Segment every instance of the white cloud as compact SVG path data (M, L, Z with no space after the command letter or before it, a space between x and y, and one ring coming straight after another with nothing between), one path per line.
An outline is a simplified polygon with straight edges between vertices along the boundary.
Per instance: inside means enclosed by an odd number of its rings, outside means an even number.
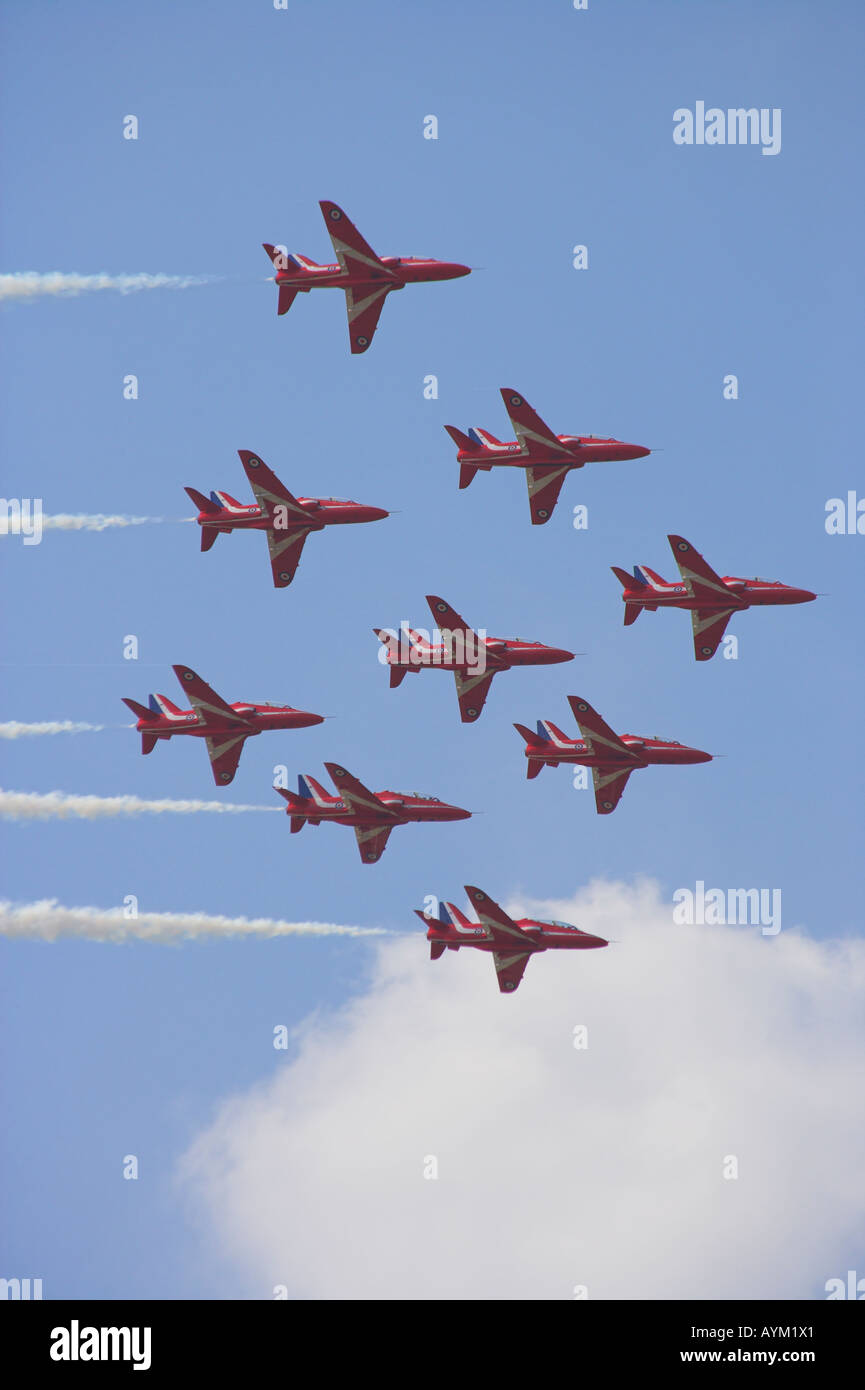
M654 885L593 884L569 902L506 904L567 920L621 943L599 951L545 954L531 961L517 994L500 996L489 957L464 949L431 964L422 935L380 946L368 990L337 1014L309 1020L277 1078L227 1102L184 1158L180 1169L200 1227L213 1237L232 1291L268 1298L274 1285L287 1284L290 1296L317 1298L572 1298L575 1285L587 1285L590 1298L808 1298L847 1266L854 1231L863 1231L865 1142L861 1122L865 942L818 942L789 930L765 939L756 928L677 926ZM573 1029L588 1025L589 1049L574 1049ZM721 1175L727 1154L738 1158L738 1180ZM428 1154L438 1159L438 1179L422 1176Z

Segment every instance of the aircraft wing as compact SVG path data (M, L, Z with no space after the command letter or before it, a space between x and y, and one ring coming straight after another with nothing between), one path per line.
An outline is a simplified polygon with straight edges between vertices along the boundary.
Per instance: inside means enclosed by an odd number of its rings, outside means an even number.
M530 466L525 469L530 506L532 525L545 524L550 518L556 505L565 478L570 470L568 466Z
M333 763L324 763L326 768L348 810L363 816L372 813L376 818L386 822L399 823L399 816L356 778L340 765Z
M265 532L269 550L274 586L278 588L285 587L291 583L295 575L306 539L310 533L310 527L298 527L288 531L269 529Z
M249 728L249 721L235 710L189 667L177 664L173 668L175 673L202 725L215 722L233 724L240 728Z
M386 297L391 287L386 285L382 287L347 287L345 291L351 353L356 354L365 352L370 346L377 327Z
M582 736L591 754L599 756L610 755L616 762L624 758L630 763L638 761L631 751L588 703L580 697L569 696L568 700Z
M695 657L697 661L706 661L714 655L723 637L730 618L736 609L721 610L715 609L708 610L694 609L691 612Z
M616 808L633 769L629 767L613 770L594 767L592 772L596 801L596 807L598 814L609 814Z
M547 456L552 452L563 457L573 457L570 450L566 447L519 393L509 388L500 388L501 396L519 442L524 452L530 456L542 455Z
M239 761L247 734L241 733L235 735L209 736L205 739L216 785L226 785L233 780Z
M493 952L493 956L500 992L505 993L512 993L517 989L522 979L529 958L531 953L515 953Z
M745 607L744 602L736 597L704 559L685 539L677 535L669 535L668 540L683 582L686 586L691 596L707 605L718 605L720 599L727 608L732 610Z
M502 908L483 891L474 886L466 885L465 890L481 924L485 929L495 945L503 951L526 950L531 948L531 938L504 912Z
M281 507L280 520L284 514L285 522L283 528L294 523L309 522L312 518L310 511L302 505L281 482L267 465L255 454L246 450L237 450L256 500L263 514L269 517L273 516L275 508Z
M427 602L434 620L447 646L447 634L452 634L461 639L468 667L476 665L478 654L483 650L485 645L482 639L444 599L436 595L426 595ZM487 648L484 654L484 661L487 666L500 667L502 663L494 651Z
M495 671L488 671L483 674L476 674L455 670L454 674L461 717L462 722L470 723L478 719L481 713L490 688Z
M333 247L334 253L342 269L353 276L376 280L396 281L396 277L382 262L341 208L331 201L321 200L320 206Z
M393 826L367 827L355 826L354 830L362 863L373 863L378 861L383 853Z

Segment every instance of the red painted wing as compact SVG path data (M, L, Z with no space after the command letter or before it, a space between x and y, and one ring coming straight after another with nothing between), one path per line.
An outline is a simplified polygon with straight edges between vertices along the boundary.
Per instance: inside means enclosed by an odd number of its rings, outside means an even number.
M371 344L377 327L384 303L390 287L374 288L363 286L359 288L350 287L345 290L351 353L358 354L365 352Z
M227 722L242 727L249 727L249 721L235 710L189 667L177 664L173 669L193 708L198 715L201 724L216 723L223 724Z
M550 454L563 457L572 457L571 452L559 439L528 403L521 394L510 388L501 388L501 395L507 412L523 450L531 457L540 457L549 458Z
M243 748L246 734L240 734L215 737L209 736L205 740L210 758L214 780L217 785L227 785L233 780Z
M265 516L273 517L276 509L281 509L277 515L286 523L310 521L312 515L290 492L263 461L255 454L246 450L238 450L240 459L257 502Z
M495 944L503 950L525 949L531 945L531 941L520 927L505 913L503 909L482 890L475 886L466 885L465 890L481 924Z
M530 953L512 953L494 952L493 956L500 992L505 993L512 993L518 988L526 968Z
M278 588L285 587L291 583L295 575L305 542L310 532L310 528L297 528L287 531L269 529L265 532L269 550L274 586Z
M568 466L532 466L525 469L530 506L532 524L537 525L545 524L550 518L555 508L564 481L569 471Z
M360 817L372 817L377 820L399 822L399 816L392 810L361 782L343 767L334 763L325 762L325 766L347 808Z
M625 788L628 779L633 769L629 768L615 769L593 767L592 773L598 814L609 814L616 808Z
M378 861L383 853L393 826L388 825L381 827L354 827L355 834L362 863L373 863Z
M454 674L461 718L462 722L471 723L479 718L488 694L495 672L491 671L478 675L465 671L455 670Z
M730 618L735 610L731 609L722 611L693 609L691 615L695 655L696 661L705 661L711 659L723 637Z
M590 753L602 757L606 754L616 760L626 760L629 764L638 761L635 756L589 703L581 697L569 696L568 701Z
M717 607L720 602L731 610L745 607L744 602L736 598L724 583L722 578L710 567L699 552L683 537L671 534L667 537L682 578L692 597L708 606L713 605Z
M344 271L354 276L375 280L384 279L393 281L397 278L381 261L342 209L332 201L322 200L320 206L336 257Z

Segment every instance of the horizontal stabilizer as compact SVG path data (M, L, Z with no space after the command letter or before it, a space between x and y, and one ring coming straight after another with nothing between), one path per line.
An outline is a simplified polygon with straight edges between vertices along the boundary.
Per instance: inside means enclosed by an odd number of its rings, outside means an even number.
M455 444L462 450L471 451L478 446L464 433L455 426L445 425L444 427Z
M432 941L430 944L430 959L433 960L439 959L446 949L446 943L439 941Z
M150 754L158 741L158 736L150 733L142 733L142 755Z
M196 489L188 486L184 489L193 503L197 506L200 512L207 514L214 514L219 512L221 508L218 502L215 502Z
M298 292L295 288L287 285L279 285L277 314L281 316L288 312L291 307Z
M524 725L515 722L514 727L527 744L540 746L547 741L546 736L532 731Z
M135 714L138 719L152 720L154 713L151 709L130 698L125 697L121 697L125 705Z
M220 533L219 528L205 525L201 526L201 539L200 548L202 552L208 551L214 544Z
M464 489L468 487L473 480L478 470L477 466L470 464L461 464L459 472L459 489Z
M398 687L404 678L409 672L410 668L404 667L390 666L390 679L389 683L391 689Z
M645 587L645 581L638 576L629 574L627 571L617 566L611 566L612 571L622 585L624 589L631 589Z
M624 614L624 625L630 625L634 623L642 610L643 605L638 603L626 602Z

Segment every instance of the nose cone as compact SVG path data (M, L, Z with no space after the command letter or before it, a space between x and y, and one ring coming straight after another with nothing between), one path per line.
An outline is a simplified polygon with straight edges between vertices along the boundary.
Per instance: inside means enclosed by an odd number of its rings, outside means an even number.
M448 821L454 821L466 819L471 817L472 812L455 806L448 806L444 808L445 810L445 819Z
M363 520L371 522L386 519L390 514L387 510L380 508L366 505L363 509Z
M687 762L693 764L709 762L713 760L713 755L698 749L687 749Z
M627 450L626 458L631 459L636 459L648 456L652 451L648 448L641 446L632 444L628 444L624 446Z
M573 660L575 656L574 653L565 649L553 647L546 647L544 654L544 661L548 664L554 664L566 662Z
M293 722L295 727L307 727L317 725L323 723L325 717L315 713L304 711L293 711Z
M789 601L792 603L801 603L813 601L817 598L816 593L803 589L792 589L790 592L790 597Z
M466 266L459 263L437 262L436 278L441 279L460 278L471 274L471 267Z

